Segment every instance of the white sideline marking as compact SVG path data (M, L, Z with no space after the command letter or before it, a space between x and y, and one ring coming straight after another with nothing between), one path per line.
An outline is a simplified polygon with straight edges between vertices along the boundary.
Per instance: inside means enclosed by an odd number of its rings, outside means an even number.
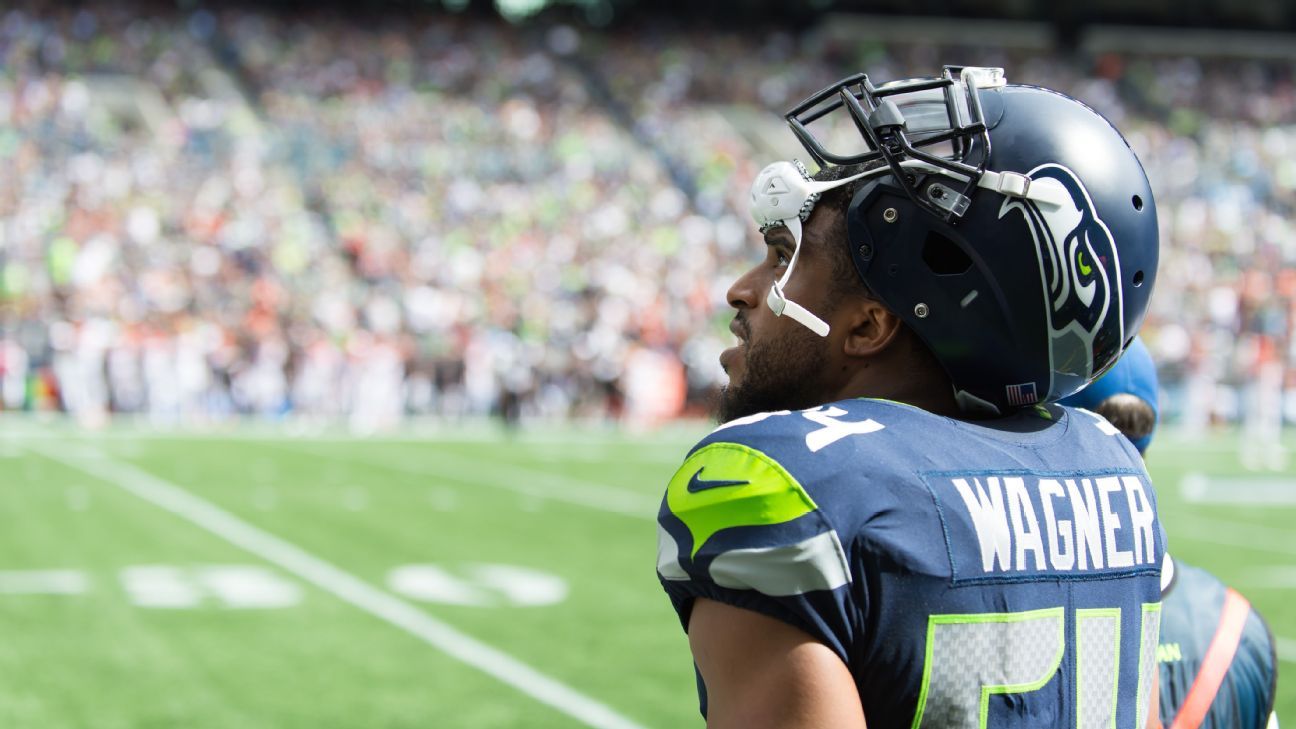
M1180 492L1185 500L1192 503L1287 506L1296 506L1296 483L1288 479L1268 477L1210 477L1203 473L1193 472L1185 475L1179 483Z
M1277 655L1280 661L1291 664L1296 664L1296 640L1279 636L1274 636Z
M88 588L88 580L85 574L76 570L45 570L41 571L10 571L0 572L0 594L11 595L34 595L38 594L59 595L77 595L86 592Z
M1277 589L1282 588L1296 588L1296 566L1274 565L1276 566L1257 567L1247 570L1239 575L1237 582L1251 586Z
M286 541L252 525L176 485L131 465L105 456L64 458L57 448L43 444L38 447L28 444L31 451L107 482L172 513L281 568L351 604L415 636L452 657L495 678L585 724L598 729L643 729L639 724L499 650L477 640L432 617L407 602L374 587L360 579Z
M44 428L15 417L0 415L0 427L7 428L0 436L15 447L30 441L66 442L71 438L124 442L125 446L143 441L252 442L261 443L271 440L321 444L394 443L446 444L453 443L494 443L504 440L503 431L491 427L466 428L462 426L424 427L413 426L388 433L358 434L333 429L251 426L224 429L180 428L165 430L122 423L107 430L90 432L71 428ZM645 443L628 430L612 428L600 430L571 429L540 423L528 426L515 436L521 447L557 445L567 448L580 445L602 445L635 444L636 449L630 457L637 460L678 464L687 450L715 424L698 422L696 426L682 426L649 432L654 441Z
M393 470L424 477L449 477L455 480L511 491L525 496L550 499L597 510L655 521L660 504L660 498L651 498L637 492L536 471L524 467L506 463L463 459L440 452L428 458L426 467L414 465L402 461L352 456L303 447L298 443L280 442L273 445L322 457Z
M1195 541L1240 548L1292 557L1296 557L1296 535L1286 530L1239 522L1235 522L1186 514L1173 514L1165 517L1165 522L1176 529L1175 535L1170 540L1170 552L1174 553L1173 543L1175 539L1184 538Z

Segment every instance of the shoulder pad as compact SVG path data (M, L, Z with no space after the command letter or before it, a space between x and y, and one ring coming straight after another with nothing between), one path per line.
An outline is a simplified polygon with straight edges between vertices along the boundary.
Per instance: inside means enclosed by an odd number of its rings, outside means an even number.
M839 537L808 491L782 464L762 450L743 443L712 440L695 449L670 481L659 517L658 571L663 580L682 581L697 585L713 584L727 589L752 590L771 596L797 595L814 590L831 590L851 582L849 569Z

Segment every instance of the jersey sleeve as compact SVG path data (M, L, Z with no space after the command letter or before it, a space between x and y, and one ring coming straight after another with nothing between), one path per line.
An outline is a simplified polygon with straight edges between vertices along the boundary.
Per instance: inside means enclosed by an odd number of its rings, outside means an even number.
M847 661L854 631L852 622L859 614L852 604L852 577L847 554L824 506L816 502L811 490L771 454L778 451L756 438L743 438L740 434L705 441L693 451L670 481L659 512L658 575L686 631L695 598L702 597L767 615L795 626L825 644Z

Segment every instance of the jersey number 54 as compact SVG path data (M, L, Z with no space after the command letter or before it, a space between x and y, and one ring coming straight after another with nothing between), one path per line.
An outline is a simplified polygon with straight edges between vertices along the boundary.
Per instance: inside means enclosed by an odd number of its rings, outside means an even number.
M987 729L991 695L1027 693L1041 689L1059 672L1067 647L1063 607L1022 612L929 616L922 684L912 729ZM1119 608L1076 609L1073 692L1076 729L1114 729L1116 721L1121 659L1121 612ZM1136 729L1145 727L1159 629L1160 603L1143 604L1139 645L1136 717Z

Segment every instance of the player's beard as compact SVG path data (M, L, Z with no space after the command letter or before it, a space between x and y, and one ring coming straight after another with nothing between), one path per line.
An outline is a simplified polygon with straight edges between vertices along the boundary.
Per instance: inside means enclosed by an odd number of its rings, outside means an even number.
M748 342L740 356L744 357L743 375L737 385L730 384L722 389L716 409L717 420L722 423L761 412L809 408L825 403L828 398L822 382L827 366L826 340L803 327L798 326L790 330L787 336L776 341Z

